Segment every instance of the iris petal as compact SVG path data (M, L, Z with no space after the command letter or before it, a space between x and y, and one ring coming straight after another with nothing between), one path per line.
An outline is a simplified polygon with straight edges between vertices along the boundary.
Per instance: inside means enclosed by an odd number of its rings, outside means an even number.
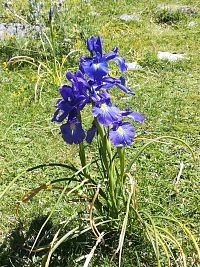
M83 141L85 137L85 133L80 122L79 121L73 122L69 122L69 121L65 124L61 125L60 129L61 129L62 136L65 142L69 144L79 144Z
M94 122L92 126L87 132L86 140L88 144L91 144L92 141L95 135L95 134L97 131L96 124L95 126Z
M138 112L132 112L128 109L126 110L121 112L122 117L123 116L127 116L130 117L134 120L139 122L143 122L146 118L146 117Z
M125 72L123 71L127 70L127 65L125 63L125 59L123 57L117 56L114 58L115 62L116 60L120 68L121 72Z
M102 104L101 107L93 107L92 112L93 116L96 117L97 117L97 121L101 124L105 125L106 126L113 124L113 123L121 120L121 114L120 110L116 107L112 106L109 106L105 104Z
M128 122L123 122L125 123L120 123L116 128L116 126L111 129L110 129L109 133L109 137L111 141L115 146L119 147L127 145L131 145L132 144L132 140L134 137L134 128L132 124Z
M102 56L102 40L100 36L99 35L96 39L93 35L92 37L87 39L87 48L90 52L93 57L93 53L95 52L96 53L100 53Z

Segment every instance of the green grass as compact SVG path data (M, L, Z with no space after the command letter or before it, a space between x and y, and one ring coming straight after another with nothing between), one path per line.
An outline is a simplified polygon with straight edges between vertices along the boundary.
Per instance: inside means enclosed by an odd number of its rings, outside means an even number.
M106 1L106 5L100 1L85 1L75 0L66 2L66 12L61 12L56 19L57 24L60 20L60 27L55 27L58 41L57 52L59 60L71 50L80 50L69 58L65 65L66 71L76 69L80 53L86 53L85 46L85 40L90 36L99 34L103 36L104 48L107 52L114 46L119 46L119 54L125 57L128 62L140 57L139 62L143 67L143 71L127 71L125 75L130 87L140 83L134 90L136 96L128 97L114 89L117 103L122 107L129 106L145 115L147 119L143 126L136 124L136 133L148 138L170 135L183 139L191 146L197 156L197 163L193 162L190 153L178 143L174 146L155 144L142 153L137 163L135 176L138 184L137 195L138 207L150 212L152 216L163 215L169 216L172 214L187 225L195 235L199 237L199 172L198 165L200 141L199 136L200 113L199 108L199 75L200 33L199 29L200 19L200 5L198 0L192 1L198 12L194 17L182 17L177 23L169 24L157 23L156 4L167 1L114 1ZM0 90L1 107L0 112L0 184L2 192L13 178L26 169L40 164L52 162L59 163L70 163L76 167L80 166L75 146L67 146L63 141L59 133L59 126L55 124L50 124L50 118L55 110L54 105L59 96L57 87L48 76L44 79L43 88L39 87L40 101L35 102L34 89L37 78L37 69L26 64L13 66L5 70L3 62L16 55L28 55L40 60L45 60L45 56L39 52L42 46L40 41L28 36L25 41L6 40L0 43L0 75L1 79ZM44 218L48 215L60 194L60 190L49 190L38 194L32 201L25 204L19 209L19 216L16 215L16 202L28 191L52 179L69 176L69 172L57 167L50 167L42 170L38 170L22 175L3 198L0 205L0 239L2 243L0 247L0 266L40 266L42 252L37 254L34 263L28 259L28 254L24 248L31 246ZM135 222L131 222L128 229L124 252L124 266L138 266L136 251L142 251L139 256L144 266L156 266L155 260L150 249L144 240L144 235ZM51 266L83 266L83 260L78 263L73 261L80 256L87 254L95 243L94 237L88 234L82 236L73 242L66 242L53 257ZM88 211L86 203L75 202L64 197L58 206L51 220L47 226L45 231L54 227L42 244L48 243L59 226L59 222L67 219L74 214L79 214L73 224L77 225L81 220L86 220ZM117 248L119 234L109 232L106 237L107 247L102 245L97 249L92 266L108 266L113 250ZM156 55L158 51L165 51L185 53L188 60L171 63L157 60ZM141 22L123 22L119 20L119 15L136 13L141 15ZM193 249L190 245L186 244L185 252L188 256L189 266L197 267ZM165 221L163 223L170 230L178 235L181 242L186 243L179 228ZM133 146L128 149L128 161L132 158L138 149L142 146L142 142L135 142ZM179 171L181 161L185 164L179 184L174 186L174 181ZM27 13L21 8L14 6L18 15L28 19ZM175 4L191 4L191 1L169 1ZM97 12L101 15L94 17L87 14L92 10ZM7 21L14 21L19 20L8 13ZM189 21L194 21L198 24L191 28L187 26ZM94 156L95 150L88 155L89 161ZM64 37L70 39L69 45L63 42ZM51 60L50 49L46 56ZM69 224L63 232L71 229ZM47 15L49 2L45 8ZM120 97L126 97L123 103ZM157 218L158 225L162 222ZM115 266L114 261L111 266Z

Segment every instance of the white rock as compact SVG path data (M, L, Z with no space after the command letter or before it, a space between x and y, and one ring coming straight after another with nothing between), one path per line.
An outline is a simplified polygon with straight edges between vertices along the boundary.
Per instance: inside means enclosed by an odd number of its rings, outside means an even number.
M188 23L188 27L192 27L196 26L197 23L195 21L191 21Z
M143 67L138 64L136 63L138 62L132 62L130 63L126 63L127 67L127 70L141 70L142 68Z
M170 4L158 4L157 7L157 9L163 10L167 10L172 12L176 12L179 11L183 13L188 16L192 16L197 13L197 12L196 8L195 8L191 6L182 5Z
M99 16L100 14L95 11L91 11L90 13L89 11L89 15L94 16Z
M158 59L165 60L173 61L185 59L185 55L183 54L174 53L168 52L163 52L159 51L157 55L158 57Z
M119 19L125 21L139 21L140 20L140 16L138 15L133 15L135 14L130 15L126 14L124 14L120 16Z

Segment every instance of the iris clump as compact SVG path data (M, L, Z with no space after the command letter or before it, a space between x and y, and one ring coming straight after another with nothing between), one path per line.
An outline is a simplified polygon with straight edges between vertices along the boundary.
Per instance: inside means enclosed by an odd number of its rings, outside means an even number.
M131 95L135 95L125 84L125 80L124 76L116 78L109 75L109 67L108 63L111 59L118 63L122 75L127 68L124 58L118 55L118 48L114 47L112 51L103 55L102 40L100 36L96 38L93 36L87 40L87 48L90 53L90 57L81 56L79 68L75 73L67 72L66 77L70 84L71 85L62 85L59 89L62 98L57 101L56 105L57 109L52 119L54 121L63 123L60 127L64 141L69 144L79 144L86 140L90 145L95 135L99 131L99 127L103 127L103 130L108 133L107 135L112 144L117 147L131 145L134 137L134 126L129 122L123 121L128 117L129 117L136 121L142 122L146 118L139 113L130 111L128 108L124 111L120 110L120 108L112 104L110 89L115 86L126 93ZM83 129L81 118L81 112L86 105L90 105L93 117L92 126L87 130ZM68 121L63 124L64 120Z

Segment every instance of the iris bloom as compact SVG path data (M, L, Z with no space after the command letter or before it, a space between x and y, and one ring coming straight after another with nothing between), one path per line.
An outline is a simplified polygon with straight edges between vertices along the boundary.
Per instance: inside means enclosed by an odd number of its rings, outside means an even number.
M121 111L121 115L124 116L130 117L131 118L135 121L142 122L146 119L146 117L138 112L131 112L129 108L128 107L125 111Z
M66 119L68 121L60 126L63 140L69 144L80 144L86 137L86 140L90 145L97 131L97 127L96 122L104 126L109 126L109 137L114 146L118 146L131 145L134 134L134 128L132 124L128 122L123 122L123 117L130 117L135 121L141 122L146 118L138 112L131 112L128 107L126 110L122 111L117 107L112 105L111 96L109 93L109 89L116 86L126 93L134 95L134 94L130 89L125 86L125 77L116 78L108 76L108 66L107 62L110 60L116 60L122 72L127 69L124 58L117 55L118 49L114 48L111 52L103 55L102 48L102 40L100 36L96 38L93 36L87 40L87 47L92 57L87 58L82 56L80 60L80 69L74 73L68 72L66 74L66 78L72 85L64 85L59 88L62 98L57 101L56 106L57 108L51 121L62 122ZM89 102L92 107L92 114L95 118L90 129L87 132L87 137L82 127L80 120L81 111ZM89 79L84 78L87 75Z
M128 122L122 122L115 124L109 131L109 137L111 142L114 146L119 147L129 145L133 144L132 143L132 141L134 137L134 128L132 124Z
M97 121L101 124L105 126L108 126L112 124L117 121L121 120L121 114L120 110L116 107L111 105L111 104L109 105L105 103L102 103L99 107L95 106L92 110L92 115L95 117L97 117Z
M109 71L107 62L111 60L115 60L118 64L122 73L123 72L127 69L124 58L117 55L118 49L115 47L111 52L107 53L104 56L102 53L102 40L100 36L96 38L92 36L92 37L87 40L87 47L90 52L92 57L90 58L86 58L88 57L81 56L80 61L80 70L84 73L86 73L89 78L94 81L100 81L103 77L107 75Z
M61 130L62 136L65 142L69 144L80 144L85 138L85 133L83 129L81 124L77 118L77 111L74 109L70 114L68 118L68 120L66 124L62 124L60 128Z
M126 93L130 94L135 95L135 93L131 91L128 87L125 86L125 79L122 75L120 78L116 78L112 77L108 76L110 77L105 77L101 79L101 84L100 82L96 88L96 92L97 91L103 88L108 89L113 88L111 87L116 86Z
M67 79L72 83L72 86L64 85L63 86L59 88L62 99L59 99L56 104L57 109L53 116L52 121L62 122L69 114L75 107L78 110L82 110L84 107L90 100L88 91L90 88L89 84L88 84L83 75L80 71L78 71L74 74L73 74L69 72L66 74Z
M80 122L77 120L78 121L70 122L65 123L67 124L62 124L60 128L61 130L62 136L65 142L69 144L79 144L83 141L85 137L85 133Z

